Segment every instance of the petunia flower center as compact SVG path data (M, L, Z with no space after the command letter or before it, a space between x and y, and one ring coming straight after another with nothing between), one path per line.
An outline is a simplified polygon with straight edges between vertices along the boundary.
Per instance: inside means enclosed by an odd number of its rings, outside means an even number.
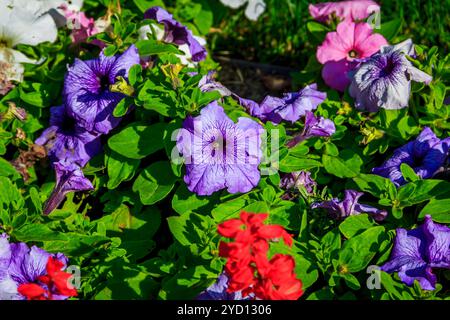
M394 70L396 66L396 64L393 58L391 57L387 59L386 64L382 69L381 72L381 76L385 77L391 75Z
M68 133L73 132L75 128L76 124L76 120L73 118L66 115L65 114L62 122L60 126L61 131Z
M351 50L348 54L349 58L357 58L358 56L358 52L355 50Z
M109 90L110 83L109 80L108 76L104 75L99 77L98 76L98 81L100 85L100 88L101 92Z

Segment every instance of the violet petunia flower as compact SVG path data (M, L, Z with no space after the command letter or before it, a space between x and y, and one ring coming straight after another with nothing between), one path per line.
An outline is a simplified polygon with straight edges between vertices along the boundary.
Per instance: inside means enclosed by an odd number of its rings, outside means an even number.
M49 157L52 162L65 161L77 164L83 166L94 156L102 150L101 142L98 134L93 134L80 127L76 120L71 117L67 114L65 106L59 106L50 108L50 127L43 131L40 137L36 139L35 143L45 147Z
M423 290L434 290L436 283L436 276L432 271L433 268L439 268L450 269L450 228L444 225L434 223L430 215L426 215L423 224L417 228L409 231L401 228L396 229L397 234L389 262L382 266L380 270L390 273L397 272L401 280L410 287L416 279Z
M311 177L311 173L306 171L297 171L291 173L285 174L280 181L280 188L288 191L294 189L298 189L304 187L308 193L312 193L314 188L317 184Z
M51 254L35 246L29 248L24 242L16 243L10 243L6 234L0 234L0 300L64 300L72 296L77 296L77 291L70 283L70 278L72 274L65 272L68 260L62 253Z
M338 220L342 220L352 215L358 215L364 213L371 215L376 221L381 221L385 219L387 215L387 211L375 208L369 205L362 204L358 203L359 199L364 193L353 190L344 190L344 199L341 201L336 198L326 201L315 203L311 205L311 209L320 208L326 209L333 218Z
M407 59L407 55L412 56L414 51L411 40L407 40L395 46L385 46L381 48L380 52L374 55L359 65L354 72L349 90L350 94L355 100L355 105L357 109L371 112L377 112L380 108L389 109L399 109L407 107L409 101L411 89L411 81L421 82L428 84L433 80L431 76L418 69Z
M204 92L218 91L221 95L222 97L234 95L231 91L222 84L214 79L217 73L216 71L209 71L208 73L201 78L198 85L201 91Z
M350 21L362 20L368 18L372 14L380 11L380 6L376 2L369 0L354 0L350 1L326 2L323 3L313 4L309 4L309 11L311 16L316 20L320 22L329 22L333 15L343 20Z
M318 61L324 65L322 72L322 76L326 84L332 88L343 92L351 82L351 78L349 77L348 73L353 70L359 65L361 60L369 57L380 50L380 46L387 45L386 39L380 34L373 33L371 26L366 23L356 23L349 21L344 21L338 24L336 31L327 33L326 37L322 44L317 49L316 56Z
M61 162L54 163L54 167L56 174L56 184L54 189L52 193L45 204L44 209L44 214L48 214L58 207L59 205L64 199L67 193L71 192L91 190L94 189L92 183L85 177L81 168L77 165L73 163Z
M76 59L74 64L70 67L66 75L65 80L63 96L69 116L77 120L80 126L91 132L106 134L120 123L121 118L114 117L112 113L115 107L120 100L126 96L122 93L110 91L110 86L114 84L119 76L127 78L129 70L132 66L139 63L139 55L136 47L132 44L125 52L120 55L112 56L105 56L103 50L97 59L85 61Z
M194 36L190 30L179 22L174 19L172 15L162 8L157 6L155 6L147 10L144 15L144 19L151 19L163 24L164 26L164 36L163 41L169 43L173 43L177 45L188 45L192 57L191 58L192 61L197 62L204 60L206 58L207 52L205 48L199 42Z
M305 118L305 123L303 131L287 143L287 147L291 148L303 141L312 137L329 137L333 135L336 130L334 122L332 120L321 117L316 117L311 111L306 111Z
M392 157L383 163L380 167L376 167L372 169L373 173L390 179L396 186L400 186L406 183L401 171L400 167L402 163L408 164L420 178L424 179L431 178L439 169L445 165L450 146L450 137L442 140L438 138L430 128L425 127L416 139L395 150Z
M262 126L250 118L240 117L236 124L226 115L222 107L216 102L212 102L201 110L200 116L194 118L190 116L184 121L183 126L177 137L177 148L184 158L186 165L186 172L184 179L189 190L200 195L208 195L225 188L231 193L244 193L249 191L259 183L260 175L258 168L262 156L260 135L264 132Z
M241 291L233 292L227 292L229 279L226 273L222 273L218 278L216 282L209 287L204 291L199 294L196 299L199 300L246 300L250 299L250 295L243 299Z
M304 116L307 111L311 111L316 109L318 105L322 103L326 98L326 93L317 90L317 84L312 84L297 92L289 93L285 93L282 98L268 96L259 104L251 100L237 97L241 105L245 107L249 113L249 114L262 120L263 121L270 121L277 124L283 121L289 121L293 123L299 120L301 116Z

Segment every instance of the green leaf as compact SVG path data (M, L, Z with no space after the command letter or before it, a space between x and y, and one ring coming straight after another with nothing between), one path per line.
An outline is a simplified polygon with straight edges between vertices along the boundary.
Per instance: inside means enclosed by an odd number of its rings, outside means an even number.
M295 157L291 155L286 156L282 161L281 159L279 166L279 170L282 172L293 172L301 170L309 170L313 168L319 167L323 166L322 165L319 161L307 158L301 157Z
M343 158L328 155L324 153L322 157L323 164L327 172L336 176L340 178L352 178L356 176L360 173L360 168L363 162L359 156L355 152L351 157L346 160L341 159ZM342 151L341 155L344 153Z
M151 205L165 198L170 192L172 190L177 179L173 174L169 163L165 161L160 161L153 164L143 170L135 181L132 190L135 192L139 193L141 202L145 205Z
M389 189L396 190L395 186L392 181L386 178L382 177L378 175L370 174L360 174L352 179L358 186L361 191L368 192L374 196L381 199L384 194L389 195Z
M121 182L129 180L132 178L140 163L140 160L127 158L115 152L111 152L107 158L107 170L108 176L107 189L115 189Z
M425 179L427 180L420 180L412 182L402 186L398 190L398 199L400 202L399 207L408 207L439 196L450 193L450 183L442 180Z
M400 167L402 174L406 181L411 182L419 180L419 178L415 172L408 164L404 163L403 162L400 166Z
M349 239L374 226L375 225L369 218L367 214L361 214L359 215L349 216L339 225L339 229L344 236Z
M28 224L18 229L14 230L12 234L17 241L27 242L38 241L68 240L65 234L59 232L53 231L45 225L41 224Z
M156 6L164 7L164 3L163 0L133 0L134 3L141 12L144 13L151 7Z
M134 101L135 100L129 97L124 97L116 106L113 111L113 116L116 117L122 117L126 115L131 105L132 106L134 102Z
M176 191L172 199L172 207L177 213L182 214L193 211L206 205L210 202L208 197L201 197L196 195L195 193L191 192L187 189L185 184L182 184Z
M357 272L363 270L370 262L377 252L380 243L381 244L385 228L381 226L377 226L368 229L360 234L351 238L345 242L339 254L339 264L350 272Z
M108 141L108 145L112 150L125 157L132 159L141 159L159 150L163 149L164 146L163 141L164 130L166 125L165 123L157 123L149 126L138 123L133 123L125 128L120 132L112 136Z
M135 86L137 84L135 83L141 82L143 81L142 74L142 66L139 64L135 64L137 65L134 65L130 68L128 76L128 80L131 86Z
M398 18L391 21L381 24L381 28L378 32L383 35L388 41L392 40L397 34L400 30L402 26L402 18Z
M208 230L211 230L215 226L209 217L193 213L189 213L181 216L174 216L167 218L169 228L171 232L174 237L181 245L185 246L196 245L200 246L205 245L209 245L209 241ZM215 234L215 227L214 232Z
M432 216L434 222L445 223L447 224L450 223L450 198L448 199L431 199L427 205L422 209L419 215L419 218L424 218L428 214Z
M177 49L177 47L171 44L162 43L155 40L140 40L136 42L136 46L138 49L140 56L160 55L166 53L172 53L177 54L181 52Z

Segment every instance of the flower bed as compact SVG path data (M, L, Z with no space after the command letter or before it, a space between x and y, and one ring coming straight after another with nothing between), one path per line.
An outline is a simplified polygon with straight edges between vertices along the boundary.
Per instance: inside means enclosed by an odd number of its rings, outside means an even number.
M273 300L369 299L373 300L448 299L450 259L449 104L446 92L450 82L449 59L435 46L420 45L421 39L410 39L401 33L402 20L381 21L384 4L363 0L309 4L309 18L302 17L309 41L298 51L311 50L296 67L290 63L273 67L265 61L242 61L242 51L225 53L216 47L218 32L222 40L234 36L223 27L235 24L229 15L246 16L254 28L277 13L272 1L227 1L213 5L207 1L49 1L0 0L0 155L0 300L132 299ZM303 5L287 1L293 15ZM255 82L261 73L261 83L272 83L267 91ZM241 77L254 69L259 72L249 80ZM248 58L257 49L249 45Z

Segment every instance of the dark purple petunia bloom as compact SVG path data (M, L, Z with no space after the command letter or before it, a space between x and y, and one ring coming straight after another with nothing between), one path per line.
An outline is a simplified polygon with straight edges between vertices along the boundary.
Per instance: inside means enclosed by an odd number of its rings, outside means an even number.
M373 112L377 112L380 108L389 109L399 109L407 107L410 95L411 87L411 81L422 82L428 84L432 79L432 77L418 69L405 57L414 55L414 48L411 40L407 40L394 46L383 46L380 51L369 58L359 66L352 76L352 81L349 90L350 94L355 100L355 105L357 109Z
M144 15L144 19L150 19L155 20L159 23L164 24L165 33L163 41L169 43L173 43L177 45L182 45L187 44L191 53L192 57L192 61L198 62L203 60L206 58L207 52L205 48L195 39L191 31L187 27L183 25L179 22L174 19L172 15L162 8L157 6L155 6L147 10Z
M409 231L401 228L397 229L397 234L392 252L390 261L382 266L381 270L390 273L397 272L402 281L409 286L413 285L415 279L418 281L423 290L435 290L436 277L432 272L432 268L441 268L450 269L450 228L433 222L431 216L427 215L423 224L419 227Z
M264 132L262 126L250 118L240 117L235 124L225 113L222 107L216 102L212 102L201 110L200 117L189 117L184 121L183 126L177 137L177 148L185 160L186 166L186 173L184 178L189 190L200 195L209 195L226 187L229 193L248 192L259 183L260 177L258 166L261 160L261 134Z
M113 116L113 111L118 102L126 96L122 93L110 91L110 85L114 84L119 76L127 78L129 70L132 66L140 62L137 48L132 44L123 54L109 57L104 55L103 50L100 54L99 58L86 61L76 59L74 64L70 67L66 75L63 95L68 114L76 120L80 126L84 127L87 131L106 134L111 130L118 125L121 119Z
M340 201L336 197L330 200L312 204L311 209L320 208L326 209L333 218L340 220L342 220L351 215L358 215L364 213L371 215L376 221L381 221L385 219L387 215L387 211L383 210L367 205L358 203L358 200L364 193L353 190L345 190L344 195L344 200Z
M312 84L297 92L291 93L285 93L282 98L268 96L259 104L252 100L241 98L236 96L242 106L243 106L248 110L249 114L260 119L265 122L270 121L277 124L283 121L289 121L293 123L299 120L301 116L304 116L307 111L315 110L319 104L323 102L326 98L326 93L318 91L316 84Z
M77 165L73 163L63 162L57 162L53 164L56 174L56 184L54 189L52 193L46 203L44 209L44 214L48 214L58 207L59 205L64 199L67 193L71 192L80 191L90 190L94 189L92 183L85 177L81 168Z
M397 187L406 183L400 169L402 163L408 164L416 173L420 178L424 179L431 178L441 167L445 165L449 150L450 144L450 137L442 140L437 137L430 128L425 127L418 137L414 140L395 150L392 157L383 163L383 165L372 169L373 173L390 179Z
M100 152L102 147L98 134L94 134L90 133L78 125L77 121L68 115L64 106L59 106L50 108L51 117L50 118L50 127L45 130L38 139L34 142L39 145L45 146L49 157L52 162L65 161L77 164L83 166L95 155Z
M16 243L9 243L7 234L0 234L0 300L64 300L77 294L75 289L69 287L68 279L71 275L62 271L66 268L68 260L62 253L51 254L35 246L29 248L24 242Z
M280 182L280 188L285 190L298 189L304 187L308 193L312 193L314 188L317 184L311 177L311 173L306 171L299 171L290 173L284 175Z
M248 296L245 298L242 297L242 293L240 291L236 292L227 292L229 279L225 273L222 273L218 278L216 282L198 295L197 300L247 300L251 298Z
M305 118L305 123L304 128L302 132L287 143L288 148L292 148L293 147L302 141L308 139L312 137L329 137L335 133L336 129L333 121L329 119L326 119L322 117L316 117L311 111L306 111Z

